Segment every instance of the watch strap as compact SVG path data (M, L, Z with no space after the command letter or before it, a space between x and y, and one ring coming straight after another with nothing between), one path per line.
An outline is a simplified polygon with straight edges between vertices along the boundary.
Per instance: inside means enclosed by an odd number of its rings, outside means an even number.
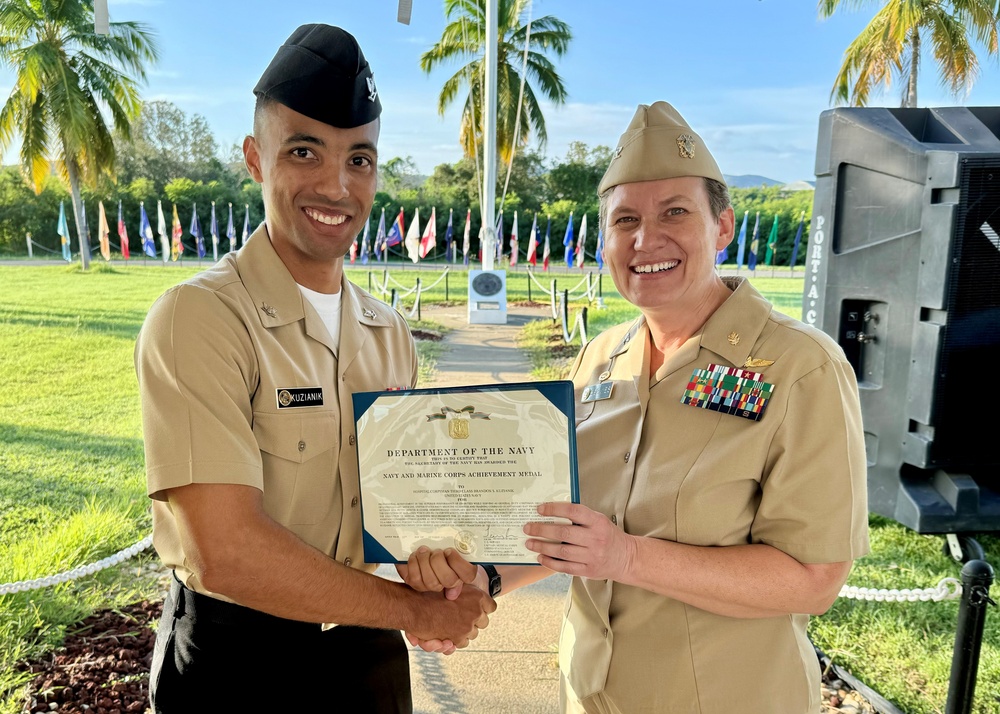
M489 595L494 598L501 592L502 586L501 577L495 566L491 564L480 564L487 576L488 582L488 587Z

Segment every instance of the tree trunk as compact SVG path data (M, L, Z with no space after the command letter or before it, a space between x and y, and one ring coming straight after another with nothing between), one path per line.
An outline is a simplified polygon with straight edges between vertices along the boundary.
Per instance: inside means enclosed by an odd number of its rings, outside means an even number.
M919 28L914 27L910 41L911 49L910 67L906 99L903 107L912 108L917 108L917 87L920 45Z
M86 236L82 219L82 199L79 184L79 171L75 161L66 151L66 164L69 177L73 210L77 230L81 264L82 270L88 270L90 262L89 243Z

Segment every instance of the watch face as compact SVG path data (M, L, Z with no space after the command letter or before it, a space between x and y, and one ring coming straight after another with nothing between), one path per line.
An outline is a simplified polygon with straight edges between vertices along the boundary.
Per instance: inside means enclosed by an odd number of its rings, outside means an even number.
M502 288L502 281L497 275L490 273L481 273L474 278L472 282L473 289L479 294L485 296L491 296L499 292Z

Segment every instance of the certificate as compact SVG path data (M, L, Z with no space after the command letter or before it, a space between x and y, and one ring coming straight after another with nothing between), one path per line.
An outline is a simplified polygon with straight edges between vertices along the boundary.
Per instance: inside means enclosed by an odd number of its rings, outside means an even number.
M360 477L364 552L366 563L402 563L422 544L434 549L452 547L473 563L537 564L537 555L525 547L524 524L529 521L560 520L540 518L535 507L546 501L579 502L573 388L570 380L358 393L353 395Z

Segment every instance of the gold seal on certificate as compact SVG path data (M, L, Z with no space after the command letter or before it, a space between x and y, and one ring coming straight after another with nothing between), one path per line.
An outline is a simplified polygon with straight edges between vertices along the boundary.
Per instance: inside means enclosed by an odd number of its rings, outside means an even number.
M404 562L417 547L453 548L472 562L537 564L536 555L525 548L524 523L540 520L535 507L546 501L579 501L577 475L573 387L570 381L545 382L361 393L353 395L357 437L365 560L371 563Z

